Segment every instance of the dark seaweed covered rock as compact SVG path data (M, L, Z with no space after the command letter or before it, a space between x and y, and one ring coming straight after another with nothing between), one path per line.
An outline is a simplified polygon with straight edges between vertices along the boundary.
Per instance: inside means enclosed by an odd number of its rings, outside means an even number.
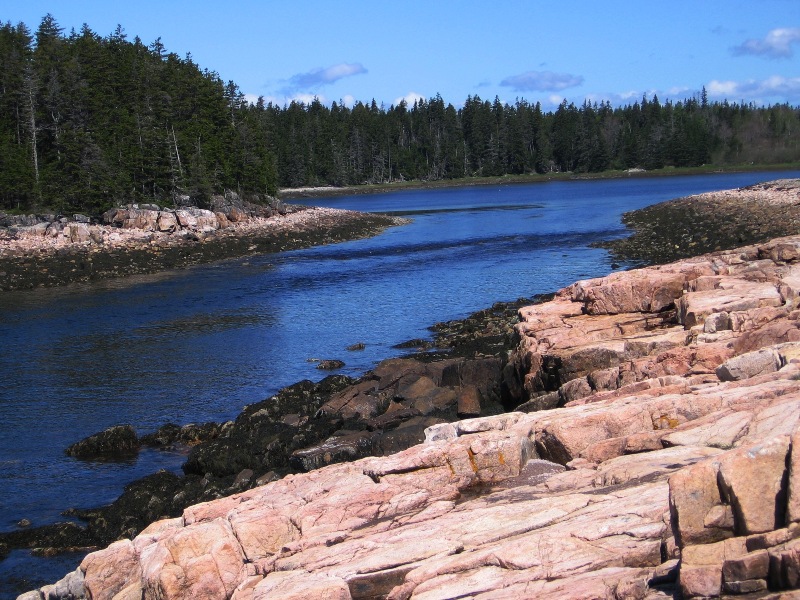
M316 368L322 370L337 370L342 368L346 365L343 361L335 359L326 359L319 362Z
M223 425L212 422L200 424L191 423L181 426L171 423L165 425L161 427L155 432L141 436L140 440L143 445L161 448L168 448L176 445L189 446L193 446L205 441L214 439L220 435Z
M124 460L136 455L140 447L140 442L133 427L129 425L117 425L90 436L70 446L65 450L66 454L81 460L101 460L105 461Z
M751 244L762 243L773 238L796 234L800 229L800 180L778 180L731 191L711 192L663 202L623 214L623 223L633 231L629 237L593 244L608 249L615 260L632 264L661 264L710 252L725 250Z
M332 394L352 384L354 380L348 377L333 375L316 384L306 380L283 389L276 395L261 402L247 406L221 437L194 447L183 467L185 473L201 475L209 473L220 478L235 475L246 469L251 469L258 476L270 470L285 471L289 468L288 458L293 451L326 438L342 425L341 418L313 418Z
M106 544L122 537L133 537L153 521L163 518L179 516L186 505L186 501L201 501L204 487L199 477L188 479L166 471L161 471L140 479L126 486L122 495L110 505L95 509L66 511L65 515L78 518L87 523L86 536L95 543Z

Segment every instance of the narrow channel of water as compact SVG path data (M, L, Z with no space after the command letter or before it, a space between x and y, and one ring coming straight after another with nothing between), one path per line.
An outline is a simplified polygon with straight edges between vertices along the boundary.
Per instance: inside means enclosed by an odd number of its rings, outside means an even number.
M591 242L626 235L619 218L623 212L694 193L733 188L784 177L800 177L800 171L641 179L624 179L411 191L309 200L310 204L410 216L413 222L373 238L298 251L232 260L176 272L53 289L0 294L0 530L9 531L24 517L37 525L57 521L65 508L97 506L114 500L127 482L162 468L178 471L183 457L154 451L143 452L138 460L122 464L83 463L63 455L67 445L117 423L131 423L141 434L164 424L227 420L236 416L244 405L266 398L282 387L302 379L320 380L324 375L310 359L342 359L347 365L342 372L357 375L398 352L391 347L410 338L428 337L427 327L438 321L458 318L496 302L552 291L578 279L606 274L612 269L606 251L587 247ZM64 557L48 562L17 551L0 564L0 598L12 598L31 586L56 579L75 567L75 558ZM365 351L347 352L347 345L364 342Z

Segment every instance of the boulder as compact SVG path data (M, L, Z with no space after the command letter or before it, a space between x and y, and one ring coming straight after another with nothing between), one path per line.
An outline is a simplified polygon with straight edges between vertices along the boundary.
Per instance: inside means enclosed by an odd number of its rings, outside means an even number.
M157 223L159 215L159 211L139 208L126 209L122 214L118 213L113 217L115 223L121 216L121 226L126 229L138 229L146 231L153 231L157 230Z
M140 443L134 429L129 425L117 425L109 428L73 444L65 450L66 454L82 460L125 460L137 454L140 447Z
M322 370L337 370L342 368L346 365L343 361L336 359L325 359L327 360L322 360L318 363L316 368Z
M83 584L89 596L94 599L101 600L110 600L131 586L138 588L141 594L142 587L141 583L142 569L141 564L133 543L129 540L121 540L112 544L105 549L90 554L81 562L80 569L84 576Z
M671 522L676 540L680 546L714 543L734 536L733 530L734 526L732 509L723 502L717 482L719 463L710 461L704 461L682 469L669 478Z
M763 348L763 349L739 355L727 360L716 369L716 373L721 381L735 381L745 379L759 375L776 371L781 367L781 358L778 352L771 348Z
M84 223L75 223L68 225L68 236L71 243L83 243L90 240L90 230L88 225Z
M790 442L789 436L778 436L758 445L745 447L730 452L720 462L718 481L721 493L733 509L735 529L739 535L745 535L766 532L781 528L785 525L786 506L785 472Z
M158 231L170 233L174 232L179 226L175 213L166 211L160 211L157 222L157 227Z
M466 386L458 393L457 406L457 415L462 418L479 417L481 410L480 391L474 386Z

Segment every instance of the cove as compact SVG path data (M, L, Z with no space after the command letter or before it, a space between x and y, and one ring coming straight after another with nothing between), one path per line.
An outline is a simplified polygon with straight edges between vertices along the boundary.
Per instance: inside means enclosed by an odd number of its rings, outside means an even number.
M798 172L729 174L655 179L627 179L414 191L312 200L313 204L410 216L414 222L369 239L292 252L255 256L160 275L0 295L0 374L0 527L9 531L23 517L38 525L57 520L64 508L93 506L114 500L126 482L161 468L179 470L183 456L145 451L137 460L121 464L83 463L64 456L63 449L78 439L117 423L130 423L142 434L168 422L223 421L234 417L244 405L265 398L284 386L304 378L319 380L325 375L309 359L341 358L346 374L357 374L400 352L392 347L405 340L428 336L427 327L437 321L457 318L498 301L552 291L579 279L604 274L612 269L607 253L588 244L626 234L620 223L621 213L665 200L700 192L746 186L764 180L798 176ZM21 559L15 555L0 565L0 578L14 578ZM348 352L346 347L361 341L364 351Z

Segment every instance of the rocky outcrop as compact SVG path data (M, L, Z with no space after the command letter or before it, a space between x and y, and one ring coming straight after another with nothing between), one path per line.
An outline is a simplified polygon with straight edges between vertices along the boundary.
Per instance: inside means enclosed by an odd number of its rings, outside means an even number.
M509 385L533 409L544 399L551 404L591 403L607 394L639 389L741 379L781 368L780 350L761 350L773 344L800 341L800 314L797 310L800 267L794 257L800 242L795 236L764 244L634 271L616 273L603 278L578 282L563 290L547 305L522 310L518 331L522 339L505 374ZM789 357L794 358L793 346L782 347Z
M325 443L319 445L320 468L186 509L179 517L159 520L134 537L89 555L61 586L79 586L91 598L391 598L592 598L797 597L800 580L800 317L797 276L800 236L666 265L579 282L559 292L551 302L520 309L519 343L503 373L504 388L522 402L521 411L428 425L423 443L387 456L327 465ZM435 364L409 372L402 362L331 395L318 409L319 418L335 414L343 425L353 417L388 423L394 414L438 405L451 382L460 384L453 406L469 407L474 396L472 372L482 366ZM349 442L357 459L358 439Z

